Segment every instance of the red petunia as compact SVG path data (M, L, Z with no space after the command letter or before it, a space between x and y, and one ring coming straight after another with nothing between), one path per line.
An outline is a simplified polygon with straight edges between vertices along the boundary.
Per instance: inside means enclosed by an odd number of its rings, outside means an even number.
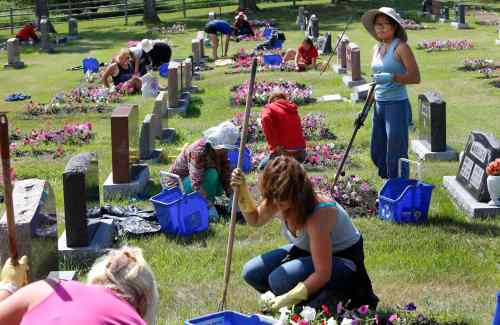
M323 312L327 317L331 317L332 315L328 307L328 306L323 304L321 307L322 307Z

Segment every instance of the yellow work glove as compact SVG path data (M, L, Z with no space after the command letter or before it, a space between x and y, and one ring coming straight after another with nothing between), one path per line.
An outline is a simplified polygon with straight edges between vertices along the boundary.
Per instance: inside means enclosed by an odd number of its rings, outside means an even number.
M231 182L231 186L234 190L239 189L238 199L238 203L240 210L244 213L253 213L257 211L257 206L255 201L249 191L248 187L246 183L245 176L242 171L238 167L232 172Z
M285 294L278 296L270 301L269 304L271 311L278 311L280 308L295 305L303 301L308 299L308 293L307 288L303 282L299 282L294 288Z
M11 258L8 258L3 267L0 278L0 283L3 285L12 285L16 287L16 289L22 287L28 283L28 260L27 256L23 256L22 258L18 260L18 265L16 266L13 265Z

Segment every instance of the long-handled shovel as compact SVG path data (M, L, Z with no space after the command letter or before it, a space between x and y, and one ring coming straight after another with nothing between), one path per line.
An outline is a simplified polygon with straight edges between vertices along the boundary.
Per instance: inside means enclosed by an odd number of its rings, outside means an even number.
M334 55L335 55L339 45L343 38L349 25L351 24L353 17L354 16L351 16L346 25L339 38L336 43L335 47L332 52L327 62L324 66L320 73L320 76L326 71Z
M339 166L334 180L333 187L335 187L342 172L343 168L348 156L355 138L359 129L362 127L368 115L370 109L374 102L374 95L375 83L371 83L364 106L362 110L358 115L354 123L355 128L354 129L352 136L343 156L343 157Z
M5 205L6 207L7 223L9 238L9 250L11 259L13 264L17 266L18 259L18 255L16 241L16 231L14 217L11 177L10 158L10 148L7 116L3 113L0 113L0 148L2 163L2 168L4 187Z
M224 287L221 301L218 306L218 311L224 310L226 302L228 288L229 284L233 249L237 214L237 206L239 190L235 188L232 202L231 217L228 239L224 272ZM237 166L237 168L242 168L245 143L248 131L248 126L252 103L253 97L253 93L257 68L257 59L254 57L252 64L249 86L246 101L245 114L243 128L241 132L239 152Z

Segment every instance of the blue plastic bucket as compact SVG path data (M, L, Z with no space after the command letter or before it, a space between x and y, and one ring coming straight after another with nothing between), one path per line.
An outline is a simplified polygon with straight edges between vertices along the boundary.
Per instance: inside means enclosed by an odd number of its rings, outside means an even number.
M92 57L87 57L82 60L83 72L84 74L88 71L95 73L99 72L99 63L97 59Z
M498 291L496 295L496 308L495 313L492 320L492 325L500 325L500 291Z
M160 64L159 71L160 76L165 77L163 78L168 78L169 64L170 63L165 63L161 65Z
M178 187L164 188L160 193L154 196L150 199L155 209L157 218L163 232L181 236L188 236L208 230L208 203L204 197L198 192L193 192L189 194L183 194Z
M245 146L244 151L242 169L244 173L248 173L251 171L252 165L252 155L251 150L246 147ZM238 148L233 150L229 150L228 153L228 158L230 166L231 169L235 169L237 167L237 163L239 152Z
M282 61L282 59L281 55L277 54L265 54L263 57L264 64L267 65L281 65Z
M271 37L272 32L276 29L272 27L266 27L263 32L263 37L266 39L272 38Z
M421 223L426 221L430 204L432 192L434 186L414 179L396 178L388 180L384 185L379 193L379 203L378 212L379 218L399 223Z
M267 321L262 320L256 315L246 315L239 313L231 311L225 311L223 312L215 313L203 316L193 319L184 321L184 325L196 325L194 324L203 325L268 325L273 324Z
M281 49L283 46L284 41L276 39L272 44L271 48L274 49Z

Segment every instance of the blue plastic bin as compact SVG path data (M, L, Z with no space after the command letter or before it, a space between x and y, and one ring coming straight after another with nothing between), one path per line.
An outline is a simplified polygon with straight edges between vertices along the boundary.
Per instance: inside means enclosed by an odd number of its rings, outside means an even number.
M231 311L225 311L223 312L215 313L207 315L193 319L184 321L184 325L196 325L194 324L203 325L270 325L273 323L262 320L256 315L251 315L251 316Z
M161 65L160 64L159 71L160 76L165 77L163 78L168 78L169 64L170 63L165 63Z
M84 74L88 71L95 73L98 73L99 71L99 63L97 59L92 57L87 57L82 60L83 72Z
M263 57L264 64L267 65L272 65L276 66L277 65L281 65L282 61L282 59L281 55L277 54L265 54Z
M379 193L379 201L378 214L380 219L392 221L398 223L417 223L426 222L432 194L434 186L414 179L394 178L387 181L384 185Z
M155 209L157 218L163 232L181 236L189 236L193 234L208 230L208 202L199 192L193 192L189 194L184 194L179 187L164 188L160 193L154 196L150 199Z
M496 308L494 316L493 314L492 325L500 325L500 291L498 291L496 295Z
M251 171L252 165L252 155L251 150L246 147L245 146L244 151L242 169L244 173L248 173ZM238 148L233 150L229 150L228 153L228 158L230 166L231 169L235 169L237 167L237 163L239 152Z

